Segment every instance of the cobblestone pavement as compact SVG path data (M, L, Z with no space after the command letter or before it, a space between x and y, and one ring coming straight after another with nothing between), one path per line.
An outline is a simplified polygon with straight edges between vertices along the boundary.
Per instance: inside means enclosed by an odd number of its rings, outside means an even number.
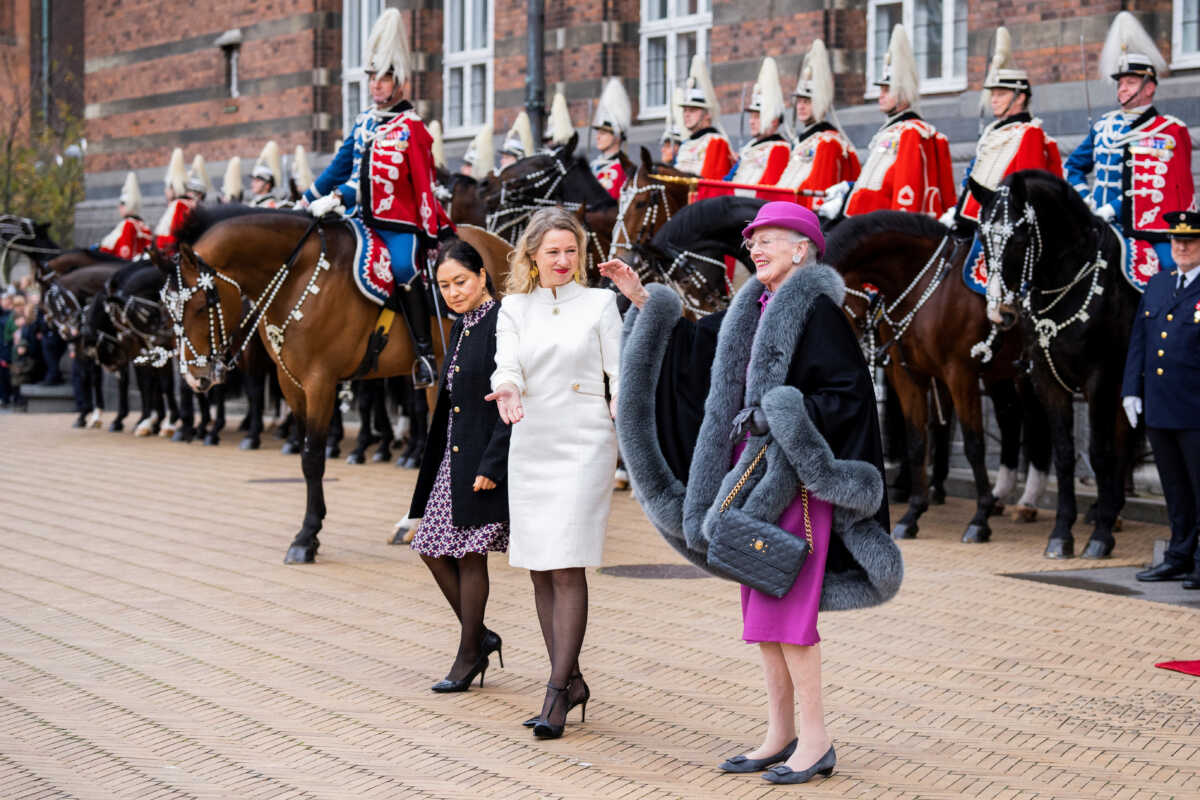
M448 670L457 638L452 615L416 555L385 543L408 502L415 474L385 465L328 465L328 516L317 566L285 567L281 559L303 511L299 461L279 454L275 441L257 453L189 445L67 428L71 417L0 415L0 497L0 798L670 798L845 797L858 798L1200 798L1200 679L1153 668L1155 660L1200 657L1200 611L1006 577L1002 573L1087 567L1088 562L1047 562L1040 555L1049 523L1020 526L997 520L993 544L972 547L957 542L971 505L954 500L928 514L919 539L903 543L908 575L898 598L882 608L823 616L825 698L840 763L833 778L803 787L769 787L758 776L724 776L713 765L755 743L765 726L757 650L741 643L736 586L712 578L637 579L592 572L590 625L581 664L594 694L584 726L573 711L565 738L541 743L518 723L538 710L548 670L526 575L494 556L489 624L504 637L505 669L493 662L483 690L436 696L427 689ZM616 495L605 560L610 566L679 563L626 492ZM1129 522L1107 567L1143 562L1163 528Z

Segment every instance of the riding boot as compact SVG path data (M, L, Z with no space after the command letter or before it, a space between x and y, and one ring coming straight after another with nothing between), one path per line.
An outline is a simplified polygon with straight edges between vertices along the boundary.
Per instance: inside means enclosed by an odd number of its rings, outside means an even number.
M433 385L437 379L430 321L430 313L427 307L424 291L415 278L407 283L398 285L389 301L389 307L398 305L406 320L415 345L416 357L414 362L412 378L414 387L420 389Z

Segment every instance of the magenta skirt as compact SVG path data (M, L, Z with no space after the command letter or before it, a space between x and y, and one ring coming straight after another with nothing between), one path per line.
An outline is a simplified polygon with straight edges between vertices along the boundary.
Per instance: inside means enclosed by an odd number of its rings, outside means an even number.
M741 590L744 641L748 643L775 642L806 646L819 644L817 622L830 537L833 510L832 505L809 492L808 502L814 549L807 558L791 590L780 599L742 585ZM777 522L780 527L799 537L805 536L802 496L798 493ZM735 447L734 458L735 463L745 445L744 441Z

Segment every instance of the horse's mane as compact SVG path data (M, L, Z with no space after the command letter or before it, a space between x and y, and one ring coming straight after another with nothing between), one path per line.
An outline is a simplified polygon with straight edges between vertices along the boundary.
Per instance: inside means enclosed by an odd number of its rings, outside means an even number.
M113 285L121 288L126 294L133 295L143 294L149 290L155 297L162 286L166 276L154 264L147 262L140 262L134 265L135 269L128 272L117 273L122 276L113 281Z
M839 264L865 239L884 232L939 240L946 235L947 229L940 222L924 214L896 211L878 211L873 213L845 218L833 228L826 240L824 261L829 264Z
M310 217L306 211L296 210L262 208L233 203L235 204L198 205L178 231L176 237L179 242L194 245L207 230L218 223L238 217L271 214L299 218Z
M1079 224L1090 224L1094 216L1079 193L1066 181L1044 170L1021 170L1007 177L1003 183L1012 187L1019 187L1029 200L1037 200L1032 195L1048 195L1052 203L1059 204L1063 211L1074 217Z
M765 201L757 198L734 196L721 196L686 205L668 221L653 237L652 244L660 250L666 245L680 247L702 238L717 238L720 230L735 227L738 231L752 220Z

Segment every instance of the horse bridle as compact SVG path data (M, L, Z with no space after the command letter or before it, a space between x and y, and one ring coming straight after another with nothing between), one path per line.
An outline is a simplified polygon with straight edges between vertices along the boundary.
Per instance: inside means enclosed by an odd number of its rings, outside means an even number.
M171 318L178 347L178 366L181 374L186 374L189 367L205 368L211 364L215 380L219 380L233 367L252 339L254 333L288 276L309 237L315 229L321 239L321 251L311 278L295 305L280 326L266 324L268 338L277 355L284 343L284 332L292 320L302 318L300 307L309 295L318 293L316 278L331 265L326 257L326 240L318 219L314 219L288 258L268 281L262 292L242 314L231 336L228 331L216 283L219 279L233 287L241 298L245 294L237 281L208 264L198 252L192 251L198 275L195 287L186 286L183 279L180 253L172 258L176 289L171 289L170 279L164 284L160 297ZM194 294L204 292L208 329L207 354L200 351L187 334L184 325L184 309ZM299 380L280 362L285 373L299 387Z
M608 257L614 260L619 247L632 252L648 242L648 232L657 221L660 207L665 218L664 224L672 218L666 185L653 181L643 186L636 185L636 179L639 173L636 169L625 183L620 193L616 225L614 229ZM638 196L643 194L651 195L651 199L642 218L637 241L633 241L625 223L625 218L630 206Z
M1074 392L1057 370L1050 351L1053 342L1062 331L1077 322L1086 322L1090 317L1089 309L1093 300L1105 292L1100 280L1108 265L1101 242L1097 240L1097 251L1094 259L1083 264L1072 279L1062 286L1052 289L1041 289L1033 285L1034 269L1042 257L1044 245L1036 214L1032 204L1026 201L1020 216L1014 219L1010 213L1011 193L1008 186L1002 184L980 230L989 271L988 302L990 309L1002 302L1014 306L1019 305L1032 321L1038 344L1042 348L1049 370L1061 387L1069 393ZM1025 249L1020 286L1015 291L1007 285L1003 270L1003 254L1018 229L1025 224L1029 225L1031 233L1029 245ZM1080 308L1060 323L1044 315L1058 305L1069 292L1090 276L1091 283ZM1033 293L1053 297L1048 304L1038 310L1033 307ZM1100 224L1098 220L1093 223L1093 230Z

